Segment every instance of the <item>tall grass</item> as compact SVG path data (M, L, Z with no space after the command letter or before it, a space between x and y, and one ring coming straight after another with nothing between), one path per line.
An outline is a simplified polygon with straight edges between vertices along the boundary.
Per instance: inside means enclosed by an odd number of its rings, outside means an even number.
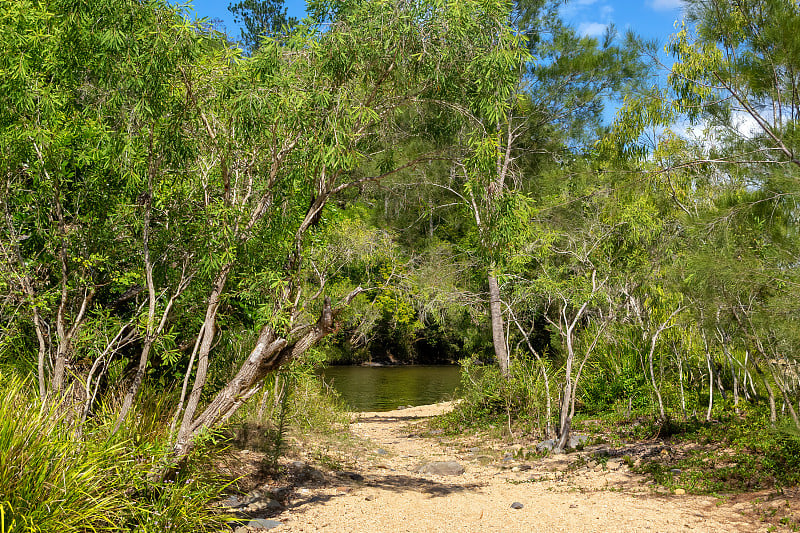
M120 446L110 446L104 450L76 444L74 432L56 412L54 406L38 405L25 393L26 383L20 379L4 380L0 403L0 505L3 509L3 530L7 532L16 531L71 531L105 529L113 529L115 516L119 516L121 495L120 489L107 481L110 474L107 457L120 454L123 450Z
M168 425L156 403L145 398L138 413L134 412L121 432L113 434L114 417L99 413L81 432L62 415L65 410L51 402L43 403L32 393L33 387L28 380L0 374L0 532L75 532L98 531L191 532L220 530L226 518L214 512L210 503L218 498L225 485L201 472L208 469L192 468L192 462L173 480L161 481L158 474L169 461L169 447L164 432Z

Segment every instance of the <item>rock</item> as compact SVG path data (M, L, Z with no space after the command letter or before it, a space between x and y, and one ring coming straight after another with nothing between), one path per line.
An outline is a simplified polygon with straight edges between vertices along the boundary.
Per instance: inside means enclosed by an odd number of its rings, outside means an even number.
M615 460L610 460L606 463L606 467L610 470L618 470L622 465L623 464L619 461Z
M325 480L324 474L320 471L312 467L301 461L293 461L290 465L290 467L296 480L299 482L309 481L314 482L321 482Z
M223 501L223 505L228 506L226 507L234 508L238 507L242 505L242 503L236 495L230 495L227 499Z
M508 462L513 461L514 457L514 454L510 453L507 453L503 456L502 461L504 462Z
M543 441L536 445L536 450L540 452L547 451L552 451L555 446L555 439L549 439L544 441Z
M513 509L521 509L525 506L521 503L519 502L513 502L510 507Z
M291 496L292 489L289 485L284 487L279 487L272 490L273 498L279 501L285 501Z
M685 490L683 489L677 488L679 489L675 489L674 494L677 495L685 495Z
M258 530L269 530L282 525L282 522L274 520L264 519L254 519L247 522L247 527L252 528Z
M574 448L587 444L590 439L588 435L576 434L571 436L568 443L568 448Z
M376 453L379 455L387 455L388 453L387 451L381 448L379 448Z
M271 498L263 497L252 502L244 508L248 512L252 513L271 512L280 512L284 510L284 506L279 502Z
M447 476L457 476L465 473L465 468L455 461L443 461L439 462L434 462L423 465L417 470L418 473L423 474L427 474Z
M678 468L675 468L670 470L670 472L674 475L680 475L682 472L682 470Z
M580 434L573 434L567 443L567 448L575 448L587 444L590 438L589 436ZM556 447L556 439L549 439L544 441L543 441L536 445L536 450L540 452L545 451L554 451Z

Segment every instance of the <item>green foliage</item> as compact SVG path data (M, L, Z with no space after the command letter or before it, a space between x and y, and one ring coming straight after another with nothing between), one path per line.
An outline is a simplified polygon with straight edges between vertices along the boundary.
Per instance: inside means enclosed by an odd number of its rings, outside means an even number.
M506 378L502 376L499 369L493 365L482 365L477 358L461 360L462 374L459 392L461 398L452 411L443 416L437 423L442 427L455 433L470 429L498 429L502 432L520 430L527 433L535 430L542 436L547 423L544 407L544 394L543 385L537 374L540 372L537 362L522 358L515 359L510 376Z
M437 155L430 143L445 147L441 131L475 118L497 122L505 116L526 51L508 20L509 3L503 1L419 2L360 1L313 2L311 10L325 26L308 19L286 36L262 39L260 49L246 59L219 34L191 24L179 11L160 1L105 0L84 5L78 14L70 2L35 3L5 0L0 32L2 92L0 96L0 193L3 283L10 297L2 303L3 316L19 313L0 342L3 346L33 330L38 342L27 347L36 359L41 394L92 378L98 383L132 365L166 385L186 372L193 345L198 344L196 385L187 405L188 419L221 388L230 363L247 360L226 342L196 342L199 336L253 340L242 332L271 331L294 347L318 320L324 301L347 295L354 282L339 272L351 249L331 261L324 257L327 225L349 218L341 214L361 186L402 171L410 172ZM394 322L414 329L416 316L406 293L387 286L378 304ZM272 24L285 13L270 3L237 3L231 9L270 16ZM378 258L382 250L362 254L367 279L395 258ZM414 137L422 148L396 152L389 148ZM50 372L46 358L56 359Z
M163 432L165 425L163 418L152 425L146 420L169 414L155 405L143 402L141 413L132 419L137 427L125 427L121 434L111 435L114 419L100 416L78 432L68 417L69 409L59 405L45 405L29 394L30 382L3 373L0 377L0 504L5 532L28 531L175 531L215 531L224 524L225 516L211 512L209 503L219 498L225 484L189 461L186 469L169 482L154 480L169 458L169 448Z
M800 480L800 441L795 437L774 429L768 429L767 413L762 408L748 410L746 417L732 417L717 421L704 423L695 420L684 423L674 423L671 430L675 453L645 462L636 469L653 477L656 482L671 489L681 488L691 493L709 494L757 490L795 486ZM700 446L688 446L685 451L676 451L692 443L696 443ZM676 475L675 469L681 470Z
M604 414L610 412L624 412L629 405L638 412L652 412L654 405L652 399L652 389L637 354L632 354L628 351L611 354L598 354L598 361L587 365L578 400L581 407L580 412L587 416ZM614 358L614 369L610 368L602 361L607 358Z

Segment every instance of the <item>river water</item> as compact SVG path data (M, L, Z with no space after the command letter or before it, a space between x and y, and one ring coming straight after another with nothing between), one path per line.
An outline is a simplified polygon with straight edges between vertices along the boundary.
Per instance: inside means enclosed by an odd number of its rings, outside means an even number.
M387 411L403 406L413 406L430 404L454 398L460 379L460 366L401 366L379 367L343 366L332 366L320 371L324 381L335 389L350 408L355 411Z

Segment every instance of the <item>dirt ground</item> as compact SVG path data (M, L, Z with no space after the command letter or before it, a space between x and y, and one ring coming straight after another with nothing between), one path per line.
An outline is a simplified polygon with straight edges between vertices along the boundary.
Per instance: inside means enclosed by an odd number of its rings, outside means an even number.
M612 449L588 445L584 451L542 458L526 453L534 444L506 446L477 435L464 435L454 438L435 434L422 425L426 418L446 411L452 405L445 403L386 412L358 413L349 427L362 444L354 457L337 459L317 450L307 450L307 455L329 463L330 469L314 464L323 473L295 486L285 509L271 517L282 524L270 530L277 532L563 532L752 532L786 530L777 518L789 516L800 502L796 496L763 494L716 497L667 493L628 469L639 454L660 452L642 445ZM421 465L441 461L455 461L466 470L462 475L419 474Z

